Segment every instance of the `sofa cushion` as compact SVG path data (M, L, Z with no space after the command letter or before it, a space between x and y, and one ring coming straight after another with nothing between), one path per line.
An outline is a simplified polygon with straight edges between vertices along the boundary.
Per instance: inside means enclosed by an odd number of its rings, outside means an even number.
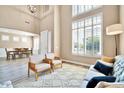
M111 82L115 82L115 80L116 78L112 76L101 76L97 77L93 77L88 83L86 87L89 88L93 88L101 81Z
M109 66L105 64L100 61L97 61L97 62L94 67L95 69L102 73L106 75L109 75L112 71L113 67L111 66Z
M92 67L91 67L88 72L84 79L85 80L89 81L90 80L94 77L97 76L105 76L105 75L99 72ZM92 69L92 70L91 71L91 69Z
M113 76L117 77L116 78L116 82L124 81L124 56L120 55L115 57L115 61L113 69Z
M87 85L89 81L85 80L84 79L80 87L82 88L86 88Z
M94 77L97 76L105 76L105 75L97 71L94 67L94 65L91 65L87 74L84 78L81 86L82 88L86 88L87 83Z
M43 71L49 69L50 68L50 64L42 63L41 64L37 64L36 67L37 71L40 72L38 71Z

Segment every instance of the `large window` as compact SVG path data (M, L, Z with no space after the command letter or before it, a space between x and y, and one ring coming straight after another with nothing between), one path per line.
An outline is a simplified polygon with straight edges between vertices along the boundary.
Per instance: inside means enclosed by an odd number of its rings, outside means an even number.
M102 13L98 13L100 14L93 15L89 17L77 20L72 22L72 52L73 54L86 55L101 55L101 39L102 23Z
M101 6L99 5L73 5L72 8L72 16L74 16L78 15L82 13L84 13L97 8Z
M1 39L3 40L1 41L9 41L9 35L2 35Z

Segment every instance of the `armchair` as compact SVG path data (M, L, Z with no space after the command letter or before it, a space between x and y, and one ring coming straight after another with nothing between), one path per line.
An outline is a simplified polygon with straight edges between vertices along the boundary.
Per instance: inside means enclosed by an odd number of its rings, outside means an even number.
M62 59L61 61L60 57L58 57L54 56L54 53L49 53L45 55L45 60L43 61L48 62L51 64L51 67L54 72L55 67L58 65L60 65L62 69Z
M28 78L30 75L30 71L31 69L34 73L35 71L35 79L38 80L38 74L43 71L48 70L50 70L51 73L51 67L50 63L46 62L43 61L43 57L40 55L36 55L38 56L33 56L29 58L28 67Z

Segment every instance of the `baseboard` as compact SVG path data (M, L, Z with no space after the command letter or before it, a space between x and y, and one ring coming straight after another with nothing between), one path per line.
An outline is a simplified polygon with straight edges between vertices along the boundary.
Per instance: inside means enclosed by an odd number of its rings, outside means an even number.
M92 65L84 63L83 63L75 61L67 60L63 59L61 60L65 63L68 63L78 65L82 66L89 67Z

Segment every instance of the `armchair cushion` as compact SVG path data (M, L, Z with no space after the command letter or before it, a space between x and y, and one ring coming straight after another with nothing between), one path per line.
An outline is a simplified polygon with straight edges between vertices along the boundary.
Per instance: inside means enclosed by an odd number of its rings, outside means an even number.
M54 59L54 53L47 53L46 55L48 59Z
M32 55L34 56L30 56L29 61L32 63L36 63L34 64L38 63L42 63L43 58L44 60L44 55Z
M53 60L53 62L51 62L55 65L60 64L62 64L62 61L60 60Z
M44 63L40 63L42 64L36 64L35 69L36 67L37 72L43 71L50 68L50 64Z

